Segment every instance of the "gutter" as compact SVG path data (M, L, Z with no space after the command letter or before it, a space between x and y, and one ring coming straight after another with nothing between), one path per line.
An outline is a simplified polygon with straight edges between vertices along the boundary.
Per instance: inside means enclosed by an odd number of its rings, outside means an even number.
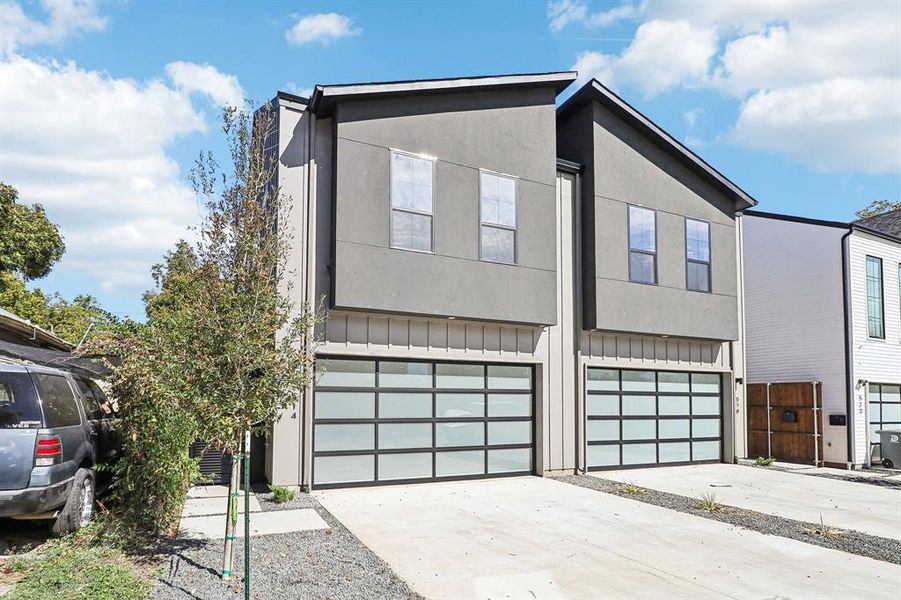
M850 311L850 293L848 255L848 239L854 230L852 226L841 238L842 270L844 328L844 348L846 391L846 425L848 468L852 469L854 465L854 454L852 424L854 418L853 405L853 391L851 358Z

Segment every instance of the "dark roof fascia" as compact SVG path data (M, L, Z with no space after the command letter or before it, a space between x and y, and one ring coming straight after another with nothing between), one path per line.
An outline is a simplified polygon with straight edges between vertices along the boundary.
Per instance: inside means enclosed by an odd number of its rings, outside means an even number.
M356 96L381 97L411 94L456 92L461 90L472 91L501 87L552 86L557 95L577 79L577 73L573 71L555 72L445 78L340 84L316 85L309 100L309 111L319 116L326 116L330 115L337 101Z
M901 237L896 236L861 225L858 223L851 223L849 226L852 230L867 234L896 243L901 243Z
M738 203L750 207L759 204L756 200L717 170L667 133L651 120L595 79L585 85L558 107L557 114L560 116L588 101L596 101L642 133L659 147L668 152L690 168L701 175Z
M293 94L279 90L276 95L276 98L306 105L309 105L310 99L306 97Z
M583 169L583 164L571 161L565 159L557 158L556 161L557 168L558 170L570 173L577 174L581 173Z
M745 215L785 221L820 226L840 228L848 230L852 227L849 223L834 221L816 219L804 217L766 212L754 210L744 210Z

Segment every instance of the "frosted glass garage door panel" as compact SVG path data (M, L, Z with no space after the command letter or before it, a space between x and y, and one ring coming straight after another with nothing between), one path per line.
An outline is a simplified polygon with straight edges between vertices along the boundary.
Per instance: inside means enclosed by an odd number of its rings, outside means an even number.
M620 439L620 420L589 420L587 426L587 437L588 441L616 441Z
M394 418L432 418L432 395L427 393L392 393L380 392L378 396L379 418L383 419Z
M669 442L658 444L659 452L659 463L685 462L689 462L691 459L689 442Z
M656 391L656 373L652 371L623 371L621 376L622 378L622 391L645 391L652 392Z
M483 422L467 423L462 422L458 423L453 422L451 423L436 423L436 446L441 447L466 446L476 446L485 444L485 426Z
M378 425L378 449L425 448L432 448L432 423L383 423Z
M375 415L375 394L364 392L329 392L319 391L314 394L314 419L372 419Z
M476 475L485 473L485 451L479 450L477 451L445 451L436 453L436 477L451 476Z
M649 419L643 420L626 420L622 421L622 436L623 440L638 440L653 439L657 437L656 420Z
M514 389L531 390L532 386L531 381L531 367L522 366L506 366L488 365L488 389Z
M500 421L487 423L488 433L488 445L530 444L532 440L532 425L531 421Z
M692 419L692 437L697 438L719 437L720 433L720 423L719 419Z
M530 394L488 394L488 417L531 417L531 412L532 398Z
M587 414L591 416L615 416L620 414L620 403L619 396L595 395L589 395L587 398Z
M379 481L405 479L432 478L432 453L422 453L380 454L378 458Z
M379 387L392 388L432 388L432 367L431 363L380 361L379 366L379 374L378 383Z
M314 426L314 450L319 451L365 450L374 449L374 437L375 429L373 424L342 424L338 425L326 424L319 424Z
M659 414L663 416L688 416L690 413L690 399L686 396L660 396L659 401Z
M439 418L479 418L484 417L485 412L485 395L480 393L440 393L436 395L436 412L435 416Z
M337 359L322 359L317 362L317 372L316 385L332 387L373 387L375 383L375 361L368 361Z
M488 472L493 473L516 472L531 472L531 449L504 449L502 450L488 450Z
M436 384L438 388L473 389L481 389L485 387L485 365L453 364L438 364L436 367Z
M718 374L693 373L691 376L691 385L692 393L720 393L720 375Z
M620 449L619 445L589 445L587 451L587 462L589 467L620 466Z
M720 413L721 400L717 395L716 397L708 396L698 397L696 396L691 398L692 410L692 415L696 416L701 415L719 415Z
M703 460L719 460L720 456L720 441L704 441L702 442L692 442L692 460L696 461Z
M651 464L656 462L656 444L649 443L647 444L624 444L622 447L622 459L623 465L644 464Z
M314 484L345 483L373 481L375 460L374 455L363 455L359 456L331 456L314 458Z
M687 419L661 419L658 423L658 437L662 439L686 439L690 437L690 421Z
M653 396L636 396L624 395L622 398L622 414L628 416L650 416L656 414L656 398Z
M589 368L587 372L587 389L591 391L615 391L619 390L619 372L615 370L603 369Z

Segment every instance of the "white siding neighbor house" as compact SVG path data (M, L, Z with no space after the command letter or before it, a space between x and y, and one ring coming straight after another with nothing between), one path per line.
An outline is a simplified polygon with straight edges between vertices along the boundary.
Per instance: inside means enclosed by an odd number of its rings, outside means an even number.
M901 209L878 216L849 223L816 220L747 210L741 222L744 248L748 382L755 383L786 381L821 381L825 414L824 462L858 468L880 462L877 430L901 428Z

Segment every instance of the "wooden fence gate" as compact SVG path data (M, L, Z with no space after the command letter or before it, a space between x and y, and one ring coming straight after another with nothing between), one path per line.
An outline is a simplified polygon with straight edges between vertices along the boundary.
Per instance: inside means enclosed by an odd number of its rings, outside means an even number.
M823 462L823 434L824 428L822 404L822 384L818 382L780 382L765 384L749 384L748 389L748 457L773 457L781 461L821 466Z

